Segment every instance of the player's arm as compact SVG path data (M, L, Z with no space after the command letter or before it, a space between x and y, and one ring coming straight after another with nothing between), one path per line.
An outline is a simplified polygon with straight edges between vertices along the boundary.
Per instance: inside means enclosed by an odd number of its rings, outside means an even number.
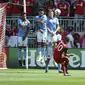
M54 36L54 34L50 29L47 24L47 28L48 32L52 35L50 36Z
M61 27L59 25L59 21L56 17L57 27L56 25L57 29L56 27L56 32L60 31L58 32L60 32Z
M56 32L60 32L61 28L59 25L56 29Z
M63 49L63 55L67 57L73 56L73 54L68 54L68 50L67 47L64 51Z
M67 57L73 56L73 54L66 54Z
M28 20L26 18L23 23L21 20L18 21L20 26L22 29L27 26L28 22Z
M30 21L27 26L27 30L25 34L22 39L23 39L24 41L27 36L29 32L29 30L31 26Z
M42 20L36 20L37 23L44 24L46 21L47 19L46 15L45 17L44 15ZM44 32L40 27L40 32L43 33Z
M43 24L45 21L46 20L36 20L37 23Z
M27 29L27 30L25 34L22 39L24 41L26 38L29 32L30 27L28 28Z
M37 17L36 15L35 20L36 23L40 32L43 33L43 30L37 25L39 24L41 24L41 20L38 20L38 15Z

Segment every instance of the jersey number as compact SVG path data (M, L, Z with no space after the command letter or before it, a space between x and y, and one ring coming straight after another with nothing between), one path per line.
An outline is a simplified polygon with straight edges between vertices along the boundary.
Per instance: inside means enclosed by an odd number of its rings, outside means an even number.
M58 43L55 44L55 48L59 51L61 51L63 48L63 42L59 42L61 43L56 44Z

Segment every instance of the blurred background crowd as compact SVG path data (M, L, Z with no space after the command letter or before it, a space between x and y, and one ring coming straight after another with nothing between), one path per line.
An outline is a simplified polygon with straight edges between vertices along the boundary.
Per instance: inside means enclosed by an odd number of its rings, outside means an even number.
M37 14L38 12L40 7L43 7L45 10L46 12L49 8L54 9L58 8L61 9L61 15L59 16L64 16L69 17L67 16L72 16L72 17L76 15L74 14L77 14L81 16L84 16L84 10L85 4L85 0L26 0L27 15L32 16L38 15ZM22 13L23 7L23 0L0 0L0 3L6 2L10 2L9 3L7 7L7 15L20 15L21 11Z

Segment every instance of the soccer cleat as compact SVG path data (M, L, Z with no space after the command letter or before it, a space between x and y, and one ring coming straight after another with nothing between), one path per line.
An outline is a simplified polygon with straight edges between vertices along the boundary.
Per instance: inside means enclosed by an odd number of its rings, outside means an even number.
M72 76L69 74L64 74L64 76Z
M44 59L40 59L42 60L40 61L43 66L45 66L45 62Z
M25 64L25 60L23 60L23 66L25 66L26 62Z
M64 72L61 70L57 72L62 73Z
M39 57L38 61L39 63L42 59L42 57L38 56Z
M69 74L69 72L65 72L68 74Z
M22 66L22 61L20 60L18 60L19 65Z
M45 73L49 72L48 71L48 67L45 68Z

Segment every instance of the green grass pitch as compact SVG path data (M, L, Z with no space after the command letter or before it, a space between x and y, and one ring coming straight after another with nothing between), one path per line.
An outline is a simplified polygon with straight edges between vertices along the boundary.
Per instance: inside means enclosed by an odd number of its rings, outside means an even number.
M85 85L85 70L69 70L69 74L70 72L71 76L63 76L63 74L59 74L57 70L53 69L55 70L49 70L49 72L47 73L44 72L44 69L8 69L4 70L0 70L0 85Z

